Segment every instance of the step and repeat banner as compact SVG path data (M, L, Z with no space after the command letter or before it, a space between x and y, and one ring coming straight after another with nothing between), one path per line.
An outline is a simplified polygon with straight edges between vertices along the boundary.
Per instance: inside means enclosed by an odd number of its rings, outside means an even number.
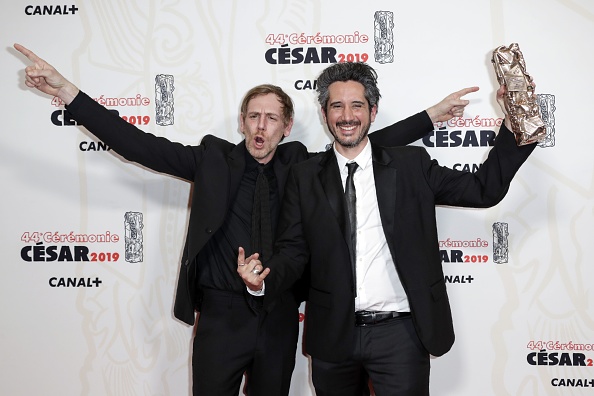
M0 340L0 394L10 395L190 395L192 328L174 319L171 311L188 216L191 185L127 162L69 117L60 101L24 87L24 68L30 63L11 47L16 41L33 50L93 98L142 130L193 146L207 133L240 143L239 104L246 90L260 83L278 84L292 96L296 107L295 125L288 140L300 140L312 151L322 151L330 141L316 101L316 75L334 62L366 61L377 70L382 97L374 130L431 106L450 93L469 86L479 85L463 117L435 125L435 130L417 142L444 166L474 172L484 161L503 118L494 96L498 86L490 58L494 48L518 42L534 79L547 136L517 174L504 201L490 209L437 208L441 254L458 338L450 353L432 360L431 389L433 395L581 395L594 393L594 253L594 135L587 126L592 107L594 56L588 44L594 33L594 4L589 0L456 0L398 1L228 0L43 1L4 3L0 17L4 50L0 61L2 129L0 136L1 189ZM290 395L313 396L309 360L299 349Z

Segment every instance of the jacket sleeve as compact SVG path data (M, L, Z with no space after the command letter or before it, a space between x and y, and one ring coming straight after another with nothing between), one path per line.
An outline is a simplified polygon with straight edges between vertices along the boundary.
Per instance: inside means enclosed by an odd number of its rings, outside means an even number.
M369 134L369 137L372 142L377 145L387 147L402 146L410 144L423 137L433 130L434 126L425 110L412 116Z
M403 146L408 145L422 138L434 129L432 122L426 111L423 111L376 131L370 133L369 138L371 142L377 145L387 147ZM309 153L310 158L318 154L317 152Z
M303 232L299 188L293 168L290 172L285 189L278 229L278 237L275 243L274 255L264 266L269 267L271 271L265 280L266 287L265 291L264 304L265 308L269 308L278 295L292 287L302 276L309 262L309 248Z
M81 91L71 103L66 107L76 121L81 124L90 132L127 160L135 162L153 170L191 181L195 173L195 169L200 160L205 149L205 145L195 146L186 146L152 134L144 132L135 126L122 119L116 112L107 109L93 100L86 94Z
M425 150L422 160L426 181L433 190L435 198L435 204L469 207L488 207L493 206L500 202L504 197L514 176L535 148L537 143L518 147L512 132L502 125L496 138L494 146L489 152L487 159L475 173L458 171L439 166L435 160L431 160Z

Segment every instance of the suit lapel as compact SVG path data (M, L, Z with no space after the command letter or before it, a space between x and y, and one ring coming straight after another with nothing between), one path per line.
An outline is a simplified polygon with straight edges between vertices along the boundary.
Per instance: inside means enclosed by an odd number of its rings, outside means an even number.
M393 166L391 156L384 150L380 147L372 145L372 157L377 199L382 224L387 241L391 251L394 252L394 247L392 243L394 240L396 203L397 185L397 178L398 174L397 169Z
M350 249L349 226L347 219L346 207L344 199L344 191L335 155L333 150L329 150L321 155L320 165L321 169L319 173L320 182L325 193L329 204L336 218L346 242Z
M284 195L286 181L288 176L291 165L291 161L290 161L281 154L279 149L277 147L277 151L273 161L275 161L274 166L274 171L277 182L278 187L278 191L279 203L283 203L282 202Z
M229 200L236 195L245 169L246 164L245 159L246 151L245 144L245 140L235 146L229 153L227 157L227 161L229 168L229 194L227 198ZM232 202L227 202L227 210Z
M324 153L322 160L320 162L321 169L319 173L320 182L324 190L330 206L340 226L343 231L343 235L347 236L348 228L346 220L344 197L344 191L342 185L340 174L333 150L330 150Z

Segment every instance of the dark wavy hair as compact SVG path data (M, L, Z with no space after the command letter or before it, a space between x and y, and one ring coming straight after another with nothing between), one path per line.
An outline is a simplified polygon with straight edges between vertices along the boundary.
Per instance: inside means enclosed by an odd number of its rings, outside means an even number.
M322 71L317 80L317 85L318 101L324 110L327 110L327 106L329 98L329 86L333 83L339 81L343 82L350 81L360 82L364 86L365 96L369 104L370 109L378 104L381 97L377 83L377 73L372 67L365 63L361 62L346 62L333 64Z

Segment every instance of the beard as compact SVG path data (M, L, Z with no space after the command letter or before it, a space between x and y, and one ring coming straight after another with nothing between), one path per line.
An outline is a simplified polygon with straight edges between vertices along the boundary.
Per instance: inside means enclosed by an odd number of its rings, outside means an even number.
M250 145L246 144L246 148L248 152L257 162L261 162L261 160L268 159L263 163L267 163L271 158L266 158L272 155L276 149L277 145L269 146L265 146L259 149Z
M327 123L328 128L337 143L342 146L346 148L353 148L358 146L367 136L370 128L370 124L365 126L360 132L358 136L349 137L347 139L340 137L335 128L331 127L330 123ZM361 123L340 123L336 125L336 129L341 126L357 126Z

